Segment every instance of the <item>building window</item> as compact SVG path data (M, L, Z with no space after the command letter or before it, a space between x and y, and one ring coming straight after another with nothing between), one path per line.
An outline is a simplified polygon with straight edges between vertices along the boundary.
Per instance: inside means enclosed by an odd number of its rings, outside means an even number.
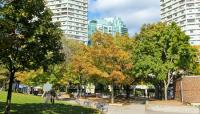
M194 20L196 19L187 19L187 22L191 23L196 21Z
M57 4L56 7L61 7L61 4Z

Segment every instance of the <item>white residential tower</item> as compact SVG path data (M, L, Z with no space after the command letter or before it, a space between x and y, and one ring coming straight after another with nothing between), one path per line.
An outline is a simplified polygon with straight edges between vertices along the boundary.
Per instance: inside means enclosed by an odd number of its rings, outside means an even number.
M53 22L60 22L61 24L61 28L63 31L64 35L65 35L70 38L74 38L74 39L82 41L87 42L88 38L88 0L46 0L46 4L52 11L54 15L52 18L53 20Z
M161 10L161 21L164 22L173 22L173 21L177 23L182 29L185 33L191 37L190 41L191 45L200 45L200 0L160 0Z

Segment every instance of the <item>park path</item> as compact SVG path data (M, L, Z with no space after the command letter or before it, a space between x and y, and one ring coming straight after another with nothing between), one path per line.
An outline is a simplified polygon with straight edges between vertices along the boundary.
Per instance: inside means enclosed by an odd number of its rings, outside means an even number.
M178 112L174 113L164 112L160 112L146 111L145 109L145 105L141 104L130 104L132 105L122 106L109 106L108 112L105 114L200 114L198 113L184 113L186 112L182 113ZM179 110L177 109L185 110L185 107L175 107L172 109L173 108L169 108L165 111L176 110L174 109ZM184 109L181 109L182 108Z
M133 103L129 105L119 106L115 106L109 105L108 108L108 112L105 113L108 114L200 114L198 108L196 109L195 107L181 106L170 106L170 105L168 106L150 105L150 108L148 105L142 104ZM78 103L74 100L69 100L68 103L72 104L76 104ZM193 112L197 112L199 113L187 113L187 109L190 112L189 110L191 110ZM172 112L172 110L176 112L177 113L169 113L171 110ZM159 112L152 111L148 111L150 110L155 110Z
M108 111L109 112L105 114L146 114L145 111L145 105L137 104L130 104L132 105L122 106L109 106Z

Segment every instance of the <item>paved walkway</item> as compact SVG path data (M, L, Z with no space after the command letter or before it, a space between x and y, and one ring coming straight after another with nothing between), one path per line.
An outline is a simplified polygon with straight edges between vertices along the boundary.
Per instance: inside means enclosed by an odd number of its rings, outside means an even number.
M131 104L133 105L123 106L109 106L108 113L106 114L146 114L145 111L145 106L143 105L135 104Z
M139 104L131 104L133 105L123 106L119 107L121 106L109 106L109 110L108 113L105 114L192 114L190 113L172 113L160 112L146 111L145 110L145 105ZM198 113L193 113L196 114L200 114Z
M176 106L166 105L168 106L164 105L160 105L150 104L152 105L147 105L147 108L146 109L148 110L160 112L174 112L175 114L175 112L179 114L182 114L180 113L185 114L198 114L199 113L199 109L197 107L187 106Z
M180 106L182 107L168 106L156 106L150 105L153 107L150 107L146 108L146 109L155 110L154 112L152 111L147 111L145 110L145 106L144 104L129 104L131 105L121 106L108 106L108 112L105 114L200 114L200 113L191 113L187 113L187 108L188 109L192 108L193 111L193 109L192 107ZM68 103L75 104L76 104L78 103L74 100L69 100ZM173 111L171 112L175 111L177 113L165 113L169 111ZM159 111L160 112L157 112L155 111ZM82 102L81 104L83 104ZM189 109L188 111L189 112ZM164 111L166 112L163 112ZM181 113L178 113L179 112Z

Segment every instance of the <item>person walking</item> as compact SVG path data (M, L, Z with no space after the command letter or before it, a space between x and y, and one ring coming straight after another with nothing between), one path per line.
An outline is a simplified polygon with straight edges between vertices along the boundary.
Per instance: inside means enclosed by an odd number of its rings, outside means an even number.
M50 92L48 91L44 91L43 95L42 96L44 99L45 104L47 104L49 101L51 97Z
M55 102L56 93L54 89L51 89L50 91L51 99L51 103L54 104Z

